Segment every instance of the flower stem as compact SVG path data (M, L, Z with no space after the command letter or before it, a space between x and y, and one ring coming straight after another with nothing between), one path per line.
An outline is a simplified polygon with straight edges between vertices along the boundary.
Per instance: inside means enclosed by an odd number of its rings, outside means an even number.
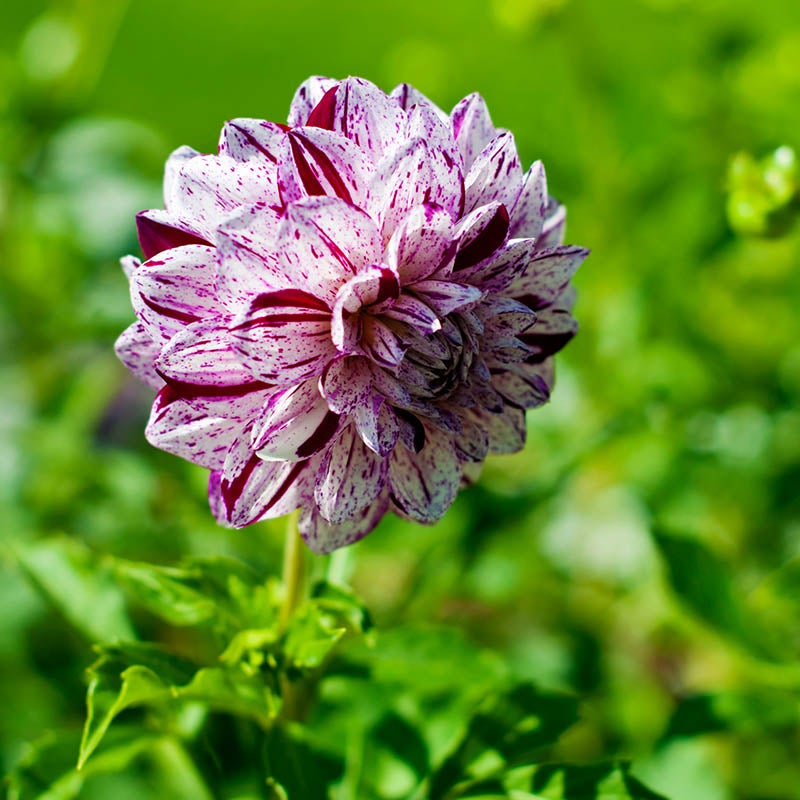
M305 551L305 545L299 533L298 524L299 511L295 511L287 517L287 521L283 562L283 581L285 594L280 613L279 621L281 630L285 630L298 606L302 602L304 591L305 565L304 561Z

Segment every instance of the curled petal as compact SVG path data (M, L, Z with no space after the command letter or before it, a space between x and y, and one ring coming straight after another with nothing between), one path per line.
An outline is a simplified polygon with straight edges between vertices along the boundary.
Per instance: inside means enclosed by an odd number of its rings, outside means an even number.
M310 485L313 478L314 460L295 462L264 462L249 447L249 434L238 438L230 448L221 471L212 473L209 484L209 500L216 517L221 524L240 528L262 519L283 516L310 499L311 491Z
M459 217L463 210L464 186L461 168L447 153L432 149L423 138L413 138L392 152L379 162L369 192L368 210L379 219L380 227L387 239L415 206L426 204L439 206L453 218Z
M440 319L430 306L407 293L400 296L389 309L384 312L383 316L406 324L423 334L433 334L442 328Z
M145 259L149 259L166 250L192 244L198 244L209 245L210 243L193 232L189 224L176 218L167 211L157 210L147 210L139 213L136 218L138 238Z
M503 246L507 241L509 229L509 215L503 203L493 202L475 209L459 223L456 233L458 241L458 251L453 269L454 275L485 260Z
M307 380L273 395L253 427L251 445L261 459L297 461L310 457L325 447L338 432L340 424L340 415L331 412L319 391L315 380Z
M335 524L351 519L361 510L377 499L385 485L388 466L388 461L371 450L351 425L340 435L326 451L321 462L315 488L315 500L321 514L326 520Z

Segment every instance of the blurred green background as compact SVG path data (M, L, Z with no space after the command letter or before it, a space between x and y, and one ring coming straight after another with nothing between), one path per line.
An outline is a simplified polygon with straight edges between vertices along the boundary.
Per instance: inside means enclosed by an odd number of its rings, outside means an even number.
M773 239L736 236L725 217L728 161L741 149L760 156L781 145L800 146L800 4L795 0L530 0L295 3L81 0L9 0L0 11L0 241L0 749L5 773L25 751L25 744L56 728L79 729L84 716L83 673L93 654L21 572L14 553L45 537L66 535L102 553L172 564L186 554L230 553L277 573L280 565L280 524L232 532L215 527L205 503L205 472L149 447L142 436L150 397L114 359L112 341L133 318L118 257L136 249L134 213L161 204L160 179L166 154L182 143L210 152L223 121L239 115L283 121L295 87L310 74L363 75L387 89L408 80L447 109L471 90L484 94L495 122L514 131L524 162L544 159L552 192L569 207L568 239L594 251L578 276L580 335L559 358L557 389L550 407L531 413L525 453L489 461L480 484L464 493L442 523L428 530L391 519L353 550L353 582L383 628L411 618L456 624L540 685L575 690L586 699L585 720L563 745L565 757L586 761L613 753L635 758L637 774L675 800L789 800L800 795L800 240L791 226ZM144 797L134 779L117 776L118 783L85 797Z

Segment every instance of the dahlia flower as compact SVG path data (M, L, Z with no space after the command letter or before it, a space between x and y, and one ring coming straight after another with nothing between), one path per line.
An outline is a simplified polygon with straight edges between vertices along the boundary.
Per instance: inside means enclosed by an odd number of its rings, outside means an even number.
M495 128L480 95L464 97L448 115L411 86L401 85L388 95L362 79L335 80L313 77L300 86L291 104L287 125L239 118L225 124L215 156L182 147L169 156L164 181L165 209L144 211L136 218L144 260L123 258L137 320L117 341L117 354L131 371L158 391L145 435L152 444L210 470L209 500L217 521L236 528L300 508L300 532L313 551L328 552L367 535L387 511L426 524L440 518L489 453L517 452L525 442L525 411L548 401L553 381L552 356L575 335L570 279L588 251L563 244L565 209L549 196L541 162L523 172L511 132Z

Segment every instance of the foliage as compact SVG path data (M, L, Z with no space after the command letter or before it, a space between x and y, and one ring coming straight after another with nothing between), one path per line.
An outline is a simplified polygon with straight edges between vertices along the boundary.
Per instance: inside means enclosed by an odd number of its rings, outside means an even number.
M656 793L676 800L793 799L800 784L800 592L800 341L796 154L800 6L790 0L688 2L677 0L407 2L380 12L362 2L288 4L257 10L247 0L232 0L222 9L195 3L49 2L5 4L0 12L0 262L4 267L0 305L0 570L0 755L11 798L145 799L362 798L647 798ZM314 565L315 593L283 632L275 613L281 602L279 524L235 533L217 528L207 512L203 472L149 448L142 435L150 397L115 361L110 344L131 318L117 256L136 250L133 214L159 204L161 170L168 151L183 142L209 151L209 134L231 115L283 118L290 88L312 73L361 74L386 88L408 79L446 107L473 89L485 95L497 123L514 130L523 159L543 158L552 190L569 208L569 236L594 250L578 276L580 335L560 359L553 404L531 416L526 451L494 460L438 526L422 529L392 519L352 549L352 562ZM286 696L306 723L285 719Z

